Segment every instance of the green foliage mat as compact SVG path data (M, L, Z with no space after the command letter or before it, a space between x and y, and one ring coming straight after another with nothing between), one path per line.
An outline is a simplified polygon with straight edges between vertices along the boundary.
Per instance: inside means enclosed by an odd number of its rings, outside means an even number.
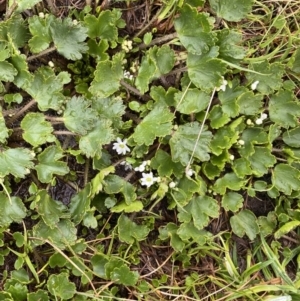
M299 66L299 10L295 2L239 0L172 0L156 4L149 0L145 9L139 1L118 1L108 8L86 6L81 10L68 10L63 18L44 8L39 0L9 1L0 24L0 259L1 282L0 300L32 301L69 300L257 300L287 301L300 299L299 246L300 141ZM131 18L135 13L136 28L132 29Z

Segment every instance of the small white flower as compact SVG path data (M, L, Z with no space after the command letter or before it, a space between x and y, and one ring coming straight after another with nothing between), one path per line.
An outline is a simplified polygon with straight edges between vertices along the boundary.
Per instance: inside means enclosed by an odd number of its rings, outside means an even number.
M78 25L78 22L75 18L72 22L74 26L75 24L75 26Z
M45 14L42 12L40 12L39 15L39 17L43 19L44 17L45 19Z
M141 165L137 167L136 166L135 171L137 171L141 172L145 171L145 166L143 165Z
M245 143L244 140L243 141L242 139L238 141L238 145L239 143L242 147Z
M51 61L49 61L48 64L52 69L54 67L54 63Z
M251 88L252 90L256 90L259 83L259 81L256 81L251 84Z
M233 156L235 155L231 155L230 154L229 159L233 161L235 157Z
M171 189L174 188L175 188L176 184L175 182L171 182L170 181L169 186Z
M186 176L191 177L192 177L195 172L193 171L195 170L190 169L186 171Z
M247 119L246 124L248 125L252 125L253 123L251 119Z
M261 125L263 122L263 120L259 118L259 120L258 118L255 122L257 125Z
M261 113L261 115L260 119L264 120L268 118L268 115L265 113Z
M216 91L220 91L221 89L224 93L225 92L227 84L228 84L227 80L224 79L224 77L223 77L223 81L221 86L217 88L216 87Z
M149 187L155 183L156 179L156 178L153 177L153 173L151 172L149 173L142 173L141 184L141 185Z
M121 138L118 137L117 140L117 142L113 143L113 149L117 151L116 152L120 155L121 154L125 155L127 153L125 152L130 152L130 150L128 146L127 145L127 139L124 139L122 142Z

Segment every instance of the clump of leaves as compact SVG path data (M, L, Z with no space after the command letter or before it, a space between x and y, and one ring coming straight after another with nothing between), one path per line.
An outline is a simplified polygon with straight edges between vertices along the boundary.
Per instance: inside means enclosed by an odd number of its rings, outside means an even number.
M31 15L23 18L22 12L32 8L40 1L21 1L17 7L11 6L12 15L0 23L0 90L1 96L0 127L1 241L0 262L2 266L14 256L18 258L9 272L3 273L3 288L0 297L6 300L67 300L112 299L127 296L122 289L133 287L130 297L140 299L165 290L159 287L170 279L158 277L161 266L147 273L140 269L143 249L151 246L153 254L166 245L171 245L173 259L186 267L199 260L198 253L210 256L224 267L220 273L240 283L261 269L267 276L266 267L271 263L255 265L240 275L228 254L229 238L220 248L215 241L225 241L213 226L225 216L229 218L226 231L255 242L261 238L264 254L258 253L257 258L262 261L265 255L269 260L280 242L269 248L264 239L273 233L276 240L282 238L299 227L298 204L300 185L299 158L299 127L300 107L295 93L299 78L299 50L275 60L267 55L268 59L250 56L252 50L243 43L243 36L234 24L246 20L254 4L253 0L207 1L200 0L165 4L158 17L173 17L175 32L169 42L161 45L161 38L151 40L149 33L142 39L125 36L125 23L120 9L92 11L88 6L82 12L70 11L70 15L62 19L52 14ZM281 291L293 294L299 289L299 276L292 282L283 269L289 263L277 260L273 267L274 275L282 278L289 287L268 287L267 292ZM201 281L193 274L187 277L183 292L192 292L192 298L201 299L195 288ZM251 210L251 202L273 203L273 210L264 214ZM274 27L280 30L290 25L285 17L274 20ZM225 263L220 263L217 253L225 250ZM290 261L300 252L296 249L289 257ZM297 43L289 39L288 50ZM58 197L65 190L69 196ZM256 287L255 296L263 291ZM260 4L266 11L269 6ZM230 300L241 295L235 294Z

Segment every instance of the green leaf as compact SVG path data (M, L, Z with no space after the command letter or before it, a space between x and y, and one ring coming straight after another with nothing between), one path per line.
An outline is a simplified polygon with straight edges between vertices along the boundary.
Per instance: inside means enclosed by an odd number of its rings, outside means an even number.
M27 25L26 27L25 21L21 15L22 14L15 14L9 18L5 21L2 21L0 25L0 41L6 41L10 44L14 44L11 46L15 49L22 48L26 43L29 35L28 34Z
M50 43L52 40L52 38L50 30L51 23L54 21L55 17L53 15L49 15L44 18L40 18L39 16L33 16L29 18L28 17L29 29L32 35L32 37L28 42L30 49L32 53L38 53L48 48Z
M258 91L263 94L270 94L276 90L279 90L282 85L282 77L284 73L284 67L281 63L277 62L271 64L270 65L266 59L265 61L264 61L260 63L254 63L250 65L250 69L263 74L256 74L248 72L246 75L247 79L252 82L257 81L259 81L257 88Z
M74 96L67 102L63 117L65 125L69 130L73 132L81 135L85 135L92 129L93 129L96 124L98 117L96 111L90 107L91 103L83 97L78 97Z
M154 158L152 158L151 163L151 167L157 170L160 177L165 177L165 176L169 177L173 174L178 178L183 174L184 170L184 166L178 162L178 163L174 162L171 157L168 153L160 149L158 149L156 153Z
M63 88L63 85L69 83L71 79L69 74L66 72L61 72L56 76L54 72L51 68L47 67L40 67L34 74L33 80L29 86L25 88L26 92L30 94L34 98L38 104L39 109L42 111L46 111L49 109L57 110L60 109L61 103L65 98L62 92Z
M254 175L258 177L262 177L264 174L268 173L268 168L273 166L277 161L275 156L271 154L271 152L269 148L265 147L259 147L255 146L254 149L254 154L248 158Z
M237 103L237 100L239 96L248 91L245 87L241 86L239 80L235 78L232 83L232 87L227 86L225 92L221 91L218 92L218 96L220 100L221 104L222 111L230 117L235 117L238 115L239 111L239 107Z
M257 220L253 212L252 212L248 210L243 210L241 211L230 218L230 224L234 233L238 236L242 238L245 234L251 239L249 240L253 240L259 232L259 228L257 224Z
M132 244L136 241L141 241L146 239L148 234L149 234L150 230L146 225L138 225L132 221L126 216L122 214L119 218L118 221L118 229L119 239L124 242L128 244Z
M234 192L229 192L225 194L224 193L222 200L222 207L227 211L237 212L241 207L242 209L244 199L242 195L238 193Z
M101 170L91 181L91 198L92 198L101 191L102 191L103 188L104 178L111 173L113 173L115 170L116 169L112 166L108 166L110 167L102 168Z
M176 110L184 114L188 114L197 113L202 111L205 110L209 103L210 99L210 95L198 89L187 89L189 90L183 92L181 91L175 94L175 98L177 106L176 105Z
M56 18L55 22L51 22L50 29L55 46L58 52L66 58L70 60L78 60L82 58L82 54L88 51L88 47L84 41L86 40L87 36L87 29L79 23L75 25L72 21L72 19L67 17L62 19Z
M230 116L223 112L223 111L220 105L215 105L211 110L209 114L209 118L211 122L210 124L212 128L217 129L221 128L222 127L230 121Z
M54 145L46 148L42 153L38 155L38 163L35 168L37 172L39 180L43 183L50 183L52 180L54 174L60 175L62 176L68 173L69 169L66 162L59 161L64 155L63 156L63 151L58 147Z
M74 295L76 292L76 287L74 283L68 280L69 276L66 272L61 272L63 273L50 275L47 282L47 287L50 293L57 298L57 297L62 299L63 300L71 299Z
M118 28L116 28L120 26L120 19L122 15L121 11L116 9L111 10L105 10L100 12L98 18L93 15L89 15L85 16L84 21L88 29L88 36L93 39L96 38L107 39L105 40L113 41L117 40L118 34Z
M172 223L168 223L167 226L164 227L159 229L160 235L159 233L159 237L161 240L165 240L169 238L170 236L170 244L173 249L177 252L182 252L186 245L177 233L178 227L176 224Z
M241 138L244 142L244 146L240 148L238 150L241 156L241 157L248 158L252 155L255 153L254 146L256 144L268 144L269 141L268 136L266 132L263 128L259 127L254 127L252 128L246 128L242 134Z
M40 290L40 289L33 293L30 293L27 295L28 301L49 301L49 299L47 291L43 290Z
M129 205L136 200L136 198L135 187L124 179L116 175L109 175L105 178L104 187L104 191L109 194L111 194L122 193L124 197L126 204Z
M100 40L99 42L89 39L91 40L88 40L87 44L89 48L88 53L90 55L93 57L97 58L97 61L105 61L109 59L109 55L106 52L109 47L109 44L107 40Z
M15 76L16 76L18 72L14 67L13 65L6 61L0 61L0 81L8 82L12 82L13 81Z
M210 217L215 218L219 216L219 207L218 202L214 199L208 196L199 196L193 198L189 203L189 204L182 209L179 208L179 212L178 217L179 221L184 222L188 222L193 221L195 227L200 230L209 224Z
M235 173L239 178L243 178L247 175L251 175L252 174L252 170L250 166L250 162L245 158L237 158L239 159L235 159L233 163L232 168Z
M218 40L217 45L219 46L219 50L220 58L224 59L224 60L232 63L236 63L244 58L246 54L245 49L241 46L242 42L242 34L238 32L225 28L218 32L217 31L217 36Z
M0 107L0 142L4 144L6 141L6 140L9 136L9 131L7 127L6 126L5 120L2 113L2 107Z
M81 222L86 212L90 209L91 197L91 184L87 184L84 188L72 197L71 200L69 207L72 221L77 225Z
M35 147L36 147L43 144L47 142L52 142L56 140L55 136L53 134L52 136L53 128L50 122L45 121L45 117L44 114L40 113L31 113L31 112L26 114L21 123L21 127L24 131L22 135L25 141L26 141Z
M39 190L39 191L34 200L35 207L38 213L43 220L46 225L53 229L57 224L62 217L67 217L66 210L67 209L65 205L61 202L56 201L52 199L46 190Z
M16 86L20 88L25 88L29 85L33 78L32 74L30 73L28 69L28 65L26 60L26 56L24 54L16 55L17 54L10 56L10 61L14 67L18 72L13 81Z
M95 157L99 158L103 155L102 154L103 145L108 144L113 140L115 136L114 137L113 131L111 127L111 121L110 119L102 118L104 119L99 119L96 123L94 128L89 133L84 136L81 137L79 141L79 147L82 152L89 158L90 157L94 158Z
M290 91L284 91L280 90L277 94L271 96L269 103L269 114L270 120L281 126L285 128L294 127L298 125L298 119L300 115L300 107L299 103L295 101L294 93Z
M239 107L239 110L240 114L249 115L254 115L258 114L262 106L263 95L261 94L255 94L251 91L247 91L239 96L237 100L237 103Z
M124 54L120 53L115 55L111 61L102 61L98 62L96 69L94 73L94 78L89 89L90 92L95 96L102 98L108 97L118 90L120 85L120 81L123 77L122 60L123 62L123 55Z
M196 141L200 130L200 125L196 122L179 126L177 131L175 132L170 140L170 144L173 161L177 162L180 161L183 166L187 166L190 159L195 146ZM195 158L201 161L207 161L210 159L209 150L210 152L209 145L212 137L212 133L205 128L201 134L200 139L198 145L195 150L194 157Z
M201 56L188 53L187 62L188 74L193 84L197 87L204 91L208 91L208 92L212 91L215 87L219 87L222 83L223 79L222 77L226 72L226 64L219 59L215 58L211 58L208 56Z
M223 18L228 21L238 22L239 21L247 16L247 14L251 12L253 3L254 3L254 0L209 0L211 7L216 13L219 17Z
M272 234L277 224L277 218L275 212L271 211L272 212L269 212L267 216L262 216L258 217L258 224L260 228L260 231L263 236L266 236Z
M132 203L128 204L126 202L122 202L112 208L111 207L111 212L121 213L122 212L129 213L136 212L140 212L144 207L143 203L140 201L133 201ZM107 208L107 203L106 206Z
M277 230L274 234L275 239L279 239L280 238L284 235L285 235L296 228L296 227L300 226L300 221L291 221L286 223Z
M135 83L137 88L139 89L141 93L145 93L148 89L148 85L153 79L158 78L162 75L168 73L174 67L175 58L174 51L167 45L163 45L165 46L159 47L155 46L148 50L144 56L141 63Z
M26 174L30 173L30 169L32 169L34 165L32 161L34 159L35 153L30 151L30 150L23 148L12 148L2 151L0 151L0 167L1 165L0 173L0 177L4 178L6 175L11 174L16 177L19 178L24 178Z
M9 227L12 222L19 223L23 222L22 221L26 216L26 208L23 203L21 199L17 197L12 197L9 199L7 195L3 192L0 192L0 227L7 228Z
M180 16L175 20L174 25L180 41L189 53L200 55L203 53L207 53L214 44L216 40L215 34L212 33L212 23L210 19L208 14L204 13L199 13L196 8L194 8L189 5L184 5L180 11Z
M63 219L58 222L56 227L52 229L48 226L41 220L33 228L33 236L43 240L35 240L34 242L39 245L45 243L42 241L47 239L51 242L57 247L61 249L65 249L76 242L77 236L76 234L77 230L73 223L67 219Z
M285 144L292 147L299 148L300 146L300 127L296 127L291 130L286 131L283 135L282 137Z
M204 245L206 242L208 237L212 236L211 235L210 233L204 230L200 230L196 228L192 222L188 222L190 223L185 223L181 224L177 232L177 233L182 240L187 242L191 239L199 245Z
M9 47L9 43L8 43L4 41L0 42L0 60L1 62L6 60L7 59L11 56L11 51Z
M280 191L287 195L291 195L291 194L293 190L298 191L299 191L300 187L300 171L297 169L286 164L280 164L276 165L273 171L272 178L272 182L275 187L276 188Z
M157 137L163 137L171 133L172 126L172 122L174 115L170 112L168 107L160 105L156 105L152 110L142 121L142 122L137 125L135 131L131 137L133 138L138 145L144 144L148 146L152 144Z
M233 146L232 145L236 143L239 137L239 133L235 127L228 125L223 127L222 127L216 131L211 142L211 151L217 156L219 156L224 150L229 149Z
M124 104L124 100L120 97L112 97L108 98L93 98L92 101L92 108L95 109L100 117L108 119L113 122L112 123L114 128L120 128L123 124L122 117L125 113L126 106Z
M226 189L230 189L236 191L238 191L246 184L247 180L245 179L240 179L234 174L236 173L228 173L223 176L223 177L218 179L215 183L213 189L216 193L218 193L222 195L224 195L226 191Z
M33 8L37 3L41 2L41 0L18 0L17 5L18 3L16 10L16 12L20 12L19 13L24 11L25 10Z
M121 265L121 267L118 267L114 268L110 275L112 281L116 281L116 283L125 285L126 286L133 286L137 283L139 276L138 272L136 271L130 271L130 269L125 265Z
M298 48L294 53L291 58L290 58L288 62L288 66L290 67L292 71L298 74L300 74L300 49Z

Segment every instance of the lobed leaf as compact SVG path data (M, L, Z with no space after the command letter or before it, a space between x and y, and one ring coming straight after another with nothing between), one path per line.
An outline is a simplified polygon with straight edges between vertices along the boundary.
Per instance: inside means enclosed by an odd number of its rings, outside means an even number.
M182 209L178 208L179 212L178 217L179 221L184 222L189 222L192 220L195 227L200 230L207 226L211 217L216 219L219 215L219 207L218 202L214 199L208 196L199 196L194 198Z
M69 17L62 19L55 19L51 24L50 29L55 46L58 52L66 58L70 60L78 60L82 58L82 54L88 51L88 47L84 41L86 40L87 36L87 29L79 23L75 25Z
M276 165L273 171L272 178L272 182L275 187L276 188L280 191L287 195L291 195L291 194L293 190L298 191L300 188L300 171L297 169L289 165L280 163Z
M200 125L196 122L179 126L177 131L175 132L170 140L170 144L173 161L177 162L179 161L183 166L187 166L193 152L198 135L200 130ZM194 157L195 158L201 161L208 161L210 158L209 151L210 153L209 145L211 141L212 137L212 133L205 128L201 135L198 145L195 150Z
M16 223L21 223L26 216L26 208L23 203L21 199L17 197L12 197L8 198L8 197L2 190L0 193L0 227L4 228L8 228L9 227L11 223L15 222Z
M179 17L175 19L174 23L175 29L181 42L188 52L193 54L200 55L208 52L211 47L215 44L216 39L216 35L212 31L212 22L210 19L208 14L204 13L199 13L196 8L192 7L189 5L183 5L180 11Z
M23 148L12 148L2 151L0 151L0 167L1 165L0 173L0 177L3 178L7 175L11 174L17 178L24 178L26 174L30 173L30 169L32 169L34 165L32 161L34 159L35 153L34 153L27 149Z
M38 163L35 167L39 180L43 183L50 183L52 180L54 174L61 175L61 176L67 174L69 171L69 169L66 162L60 161L58 160L60 159L64 156L63 153L62 149L55 145L54 145L47 147L42 153L38 155Z
M43 144L47 142L52 142L56 140L56 138L52 133L53 131L53 127L52 127L50 122L45 121L45 117L44 114L40 113L31 113L31 112L26 114L21 123L21 127L24 131L22 135L25 141L26 141L35 147Z
M82 97L78 97L74 96L66 103L66 108L63 115L64 122L66 127L71 131L78 134L82 135L86 135L89 131L95 127L98 116L96 111L91 107L91 102Z
M253 240L259 232L259 228L257 222L257 220L253 212L252 212L248 210L243 210L241 211L230 218L230 224L234 233L238 236L242 238L245 234L251 239L249 240Z
M94 78L89 89L90 92L95 96L102 98L108 97L114 93L118 90L120 85L120 81L123 77L122 60L123 62L123 54L119 53L114 56L111 61L105 60L107 61L102 61L98 62L96 69L94 73Z
M252 7L253 3L254 5L254 0L209 0L210 5L211 7L216 13L219 17L223 18L228 21L232 21L237 22L246 17L249 12L250 14Z
M163 137L171 133L172 125L172 120L174 119L174 115L169 111L168 107L161 105L156 105L152 110L137 126L132 136L131 136L139 146L144 144L147 146L151 145L157 137Z
M124 242L128 244L132 244L136 241L141 241L146 239L148 234L149 234L150 230L146 225L139 225L132 221L126 216L122 214L119 218L118 221L118 231L119 239Z

